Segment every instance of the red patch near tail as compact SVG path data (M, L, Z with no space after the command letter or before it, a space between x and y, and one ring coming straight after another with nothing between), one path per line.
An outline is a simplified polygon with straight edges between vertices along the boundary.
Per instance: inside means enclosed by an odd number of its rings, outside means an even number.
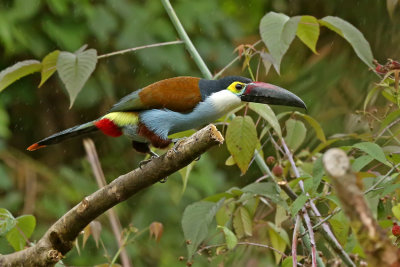
M42 148L47 146L45 145L39 145L38 143L34 143L36 144L33 144L27 148L28 151L32 151Z
M118 126L112 121L106 118L102 118L104 119L99 120L94 123L94 125L106 135L113 137L118 137L122 135L122 132Z

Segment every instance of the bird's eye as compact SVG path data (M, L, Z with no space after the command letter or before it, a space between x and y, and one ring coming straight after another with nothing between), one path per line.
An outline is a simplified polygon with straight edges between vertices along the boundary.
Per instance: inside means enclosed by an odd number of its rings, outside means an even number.
M235 87L237 90L241 90L243 88L243 84L238 83L238 84L235 85Z

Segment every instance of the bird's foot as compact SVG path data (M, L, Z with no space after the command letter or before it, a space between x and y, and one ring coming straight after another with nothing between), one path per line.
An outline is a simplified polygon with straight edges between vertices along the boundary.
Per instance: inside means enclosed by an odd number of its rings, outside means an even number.
M160 156L156 153L152 151L147 152L151 155L150 159L144 160L142 160L139 164L139 168L142 169L142 166L145 165L150 162L154 159L159 157Z
M201 156L199 156L193 161L199 161L201 158Z
M181 143L183 141L187 138L185 137L180 138L172 139L173 144L174 142L174 147L172 148L175 153L177 153L177 149Z

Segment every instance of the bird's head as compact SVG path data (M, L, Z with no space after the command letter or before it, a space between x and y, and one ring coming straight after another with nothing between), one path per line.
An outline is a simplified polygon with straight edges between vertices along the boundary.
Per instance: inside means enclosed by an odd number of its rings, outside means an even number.
M278 86L262 82L255 82L247 78L238 76L230 76L222 78L218 81L220 88L224 88L239 97L241 101L249 102L253 102L274 105L280 105L298 107L307 109L305 103L297 96L289 91Z

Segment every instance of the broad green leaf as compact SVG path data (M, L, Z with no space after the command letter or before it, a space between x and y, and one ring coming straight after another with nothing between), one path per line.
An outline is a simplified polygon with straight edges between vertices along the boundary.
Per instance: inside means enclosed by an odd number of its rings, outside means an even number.
M392 123L396 120L400 118L400 109L398 110L396 110L387 115L383 121L382 122L380 127L379 132L386 128L386 127Z
M374 159L372 156L368 155L363 155L357 158L356 158L352 164L352 168L354 172L358 172L360 171Z
M285 258L282 262L281 267L292 267L293 265L293 256L289 256Z
M281 203L282 201L281 197L280 196L280 189L275 183L269 182L261 182L259 183L253 183L246 186L242 188L242 191L245 192L255 194L266 197L267 198L276 203Z
M8 86L17 80L32 73L40 71L42 67L42 65L39 61L35 60L26 60L24 61L18 62L12 66L9 67L0 72L0 92L6 88Z
M191 259L193 255L196 251L201 242L207 237L208 233L208 229L216 213L224 203L225 199L221 199L220 201L216 203L203 201L197 202L186 207L182 217L182 224L185 240L190 241L187 247L188 249L188 258Z
M316 133L317 138L321 140L324 143L328 142L327 141L323 130L319 123L312 117L306 114L301 113L299 112L295 112L295 113L303 118L312 126Z
M2 208L0 208L0 236L2 236L9 232L16 224L16 220L12 214L6 209Z
M60 51L58 50L56 50L46 55L42 61L41 80L41 81L38 87L40 88L54 73L57 69L56 67L57 63L57 61Z
M284 239L276 232L274 228L270 227L268 230L269 235L272 246L273 247L277 250L282 252L282 254L285 250L287 245ZM274 255L276 264L278 264L280 261L282 257L282 255L281 254L274 251Z
M56 67L60 77L67 89L70 99L70 108L71 108L78 94L81 90L88 79L94 70L96 66L97 62L97 51L94 49L90 49L83 51L80 49L74 53L67 52L63 51L59 53Z
M329 220L329 222L331 225L335 234L335 235L342 246L344 246L346 243L350 226L348 222L344 216L345 216L342 211L340 213L334 216L334 218Z
M267 47L271 56L273 60L273 64L277 72L280 73L280 66L283 55L285 54L296 34L297 24L300 19L296 17L291 19L286 15L279 13L269 12L261 19L259 27L261 37L263 41Z
M290 208L291 212L291 213L293 217L297 215L297 214L303 207L307 201L308 200L308 196L304 194L300 194L292 204Z
M395 216L397 220L400 220L400 204L396 204L398 205L392 207L392 211L394 216Z
M226 201L224 205L219 209L215 216L217 224L222 226L226 226L227 224L231 219L236 205L235 202L232 201L228 202Z
M371 156L375 159L385 164L387 163L387 161L384 153L381 147L374 143L368 142L361 142L363 143L358 143L352 146L355 148L359 149L364 152Z
M227 147L233 158L243 174L247 171L250 162L252 158L258 142L256 128L254 123L251 117L247 116L244 117L240 116L236 116L231 122L228 126L226 134L226 141Z
M228 228L224 226L218 226L219 229L222 229L224 234L227 246L228 249L231 250L237 246L238 240L234 233Z
M15 227L10 230L6 235L7 241L11 244L15 251L18 251L24 249L27 240L25 240L30 238L36 226L36 220L34 216L32 215L23 215L17 218L16 219L16 223Z
M249 103L249 108L255 112L259 115L265 120L266 120L278 135L279 137L283 137L282 136L280 125L276 116L272 109L267 105L263 104L255 103Z
M248 211L245 207L241 206L236 209L236 210L234 214L233 221L233 226L236 234L239 239L246 236L252 236L252 220Z
M331 16L327 16L319 20L320 24L327 27L340 35L350 43L358 57L370 68L374 68L373 61L373 55L370 46L368 42L360 31L348 22L338 17Z
M302 42L306 45L316 54L318 54L316 50L316 45L319 37L320 31L320 26L317 19L315 17L311 16L301 16L300 23L299 21L298 26L296 34Z
M298 120L290 119L289 119L285 122L286 126L286 136L284 137L286 144L287 142L288 147L295 151L298 149L305 139L306 135L306 127L305 127L303 122Z

